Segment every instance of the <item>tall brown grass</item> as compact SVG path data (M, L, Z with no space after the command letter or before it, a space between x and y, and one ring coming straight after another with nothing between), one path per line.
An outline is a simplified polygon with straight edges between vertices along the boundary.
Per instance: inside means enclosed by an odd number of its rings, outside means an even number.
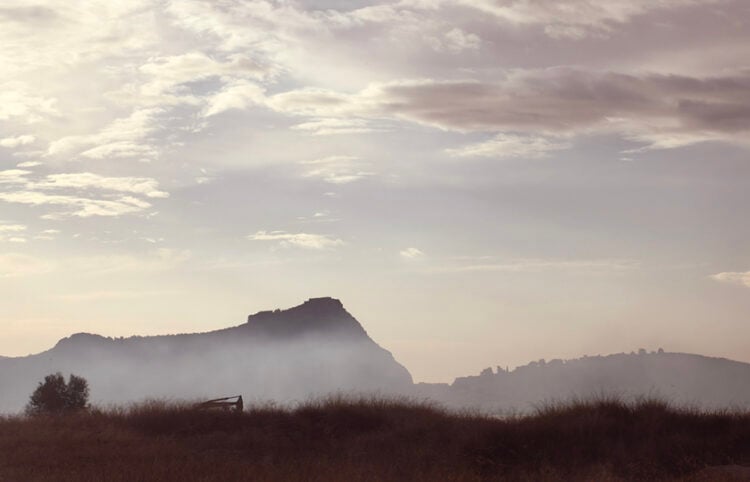
M98 410L61 417L7 417L0 420L0 482L97 481L221 481L250 480L359 481L410 481L579 480L602 481L637 480L718 480L700 473L704 467L750 463L750 413L714 412L674 408L659 400L641 400L629 404L612 398L545 405L531 415L499 419L468 413L450 413L432 405L399 400L357 400L333 398L290 407L255 406L243 413L196 411L187 404L151 402L127 408Z

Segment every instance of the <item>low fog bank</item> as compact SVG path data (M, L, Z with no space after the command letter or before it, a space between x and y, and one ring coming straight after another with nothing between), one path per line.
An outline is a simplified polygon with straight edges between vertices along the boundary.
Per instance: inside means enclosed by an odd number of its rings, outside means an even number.
M441 401L450 407L475 409L496 413L519 412L524 413L549 403L610 397L631 401L644 397L661 399L676 406L712 410L735 409L745 411L750 410L750 364L724 359L684 353L648 352L642 350L638 353L586 357L570 360L541 360L510 370L501 367L484 369L479 375L457 378L453 384L416 384L415 389L420 396Z
M247 324L210 333L116 339L87 334L78 334L62 340L51 350L27 357L0 360L0 412L19 412L40 380L51 372L74 373L87 379L90 385L92 403L101 405L129 403L149 398L184 399L204 399L241 394L248 402L263 401L293 402L334 393L371 393L401 395L408 393L413 385L411 375L391 354L372 341L358 322L337 301L328 298L311 300L293 309L262 312L249 317Z
M411 387L411 376L388 353L374 344L310 336L294 340L265 340L261 341L233 340L197 349L162 340L156 343L151 340L143 346L131 340L88 340L89 336L81 336L48 352L24 359L5 360L0 368L0 411L19 411L36 385L46 374L57 371L81 375L90 382L92 402L99 405L127 403L148 398L187 399L207 399L221 396L242 394L247 401L297 401L338 391L404 393Z
M266 311L249 316L246 324L208 333L112 339L90 334L77 334L60 341L54 348L40 354L18 358L0 358L0 413L16 413L22 410L36 386L47 374L58 372L82 376L90 382L91 402L99 406L128 404L146 399L201 400L242 394L247 403L295 403L334 394L407 398L433 401L448 408L471 409L494 413L526 412L547 402L613 396L620 398L657 397L677 405L688 405L702 408L750 410L750 364L689 354L645 352L534 362L512 370L487 368L477 376L457 378L453 384L413 384L409 371L372 340L356 319L334 298L316 298L287 310Z

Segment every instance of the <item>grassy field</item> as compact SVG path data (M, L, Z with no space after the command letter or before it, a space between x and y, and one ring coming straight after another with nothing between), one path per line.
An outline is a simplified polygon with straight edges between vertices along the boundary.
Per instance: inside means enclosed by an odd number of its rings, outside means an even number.
M152 402L125 409L97 410L64 417L12 417L0 419L0 482L66 481L232 481L236 480L381 481L587 480L592 481L645 480L742 480L706 467L750 463L750 413L711 413L674 409L659 401L643 401L630 404L611 399L546 406L530 416L501 419L450 413L429 405L397 401L332 399L308 403L293 409L253 407L241 414L192 410L189 406Z

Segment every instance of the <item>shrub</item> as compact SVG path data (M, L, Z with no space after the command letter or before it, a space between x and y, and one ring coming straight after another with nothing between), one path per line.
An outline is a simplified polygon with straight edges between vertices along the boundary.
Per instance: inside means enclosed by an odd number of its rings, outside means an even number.
M40 382L31 396L26 408L26 413L31 415L44 414L63 414L83 410L88 407L89 389L87 379L71 374L67 383L60 372L46 376L43 382Z

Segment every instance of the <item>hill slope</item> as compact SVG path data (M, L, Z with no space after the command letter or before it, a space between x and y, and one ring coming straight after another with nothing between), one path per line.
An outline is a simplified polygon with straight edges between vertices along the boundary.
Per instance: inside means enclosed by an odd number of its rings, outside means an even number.
M62 340L53 348L37 355L0 360L0 411L19 411L38 381L51 372L75 373L89 380L92 391L92 401L100 404L129 402L149 397L185 398L211 398L224 395L243 394L247 400L295 400L336 391L375 391L387 393L402 393L412 386L411 374L389 354L371 339L356 319L346 311L340 301L330 298L316 298L290 309L260 312L249 317L246 324L209 333L115 339L89 334L77 334Z
M604 393L625 397L655 395L679 404L691 404L709 408L740 407L750 409L750 364L696 355L663 352L586 357L573 360L537 361L510 371L501 368L484 370L480 375L458 378L451 384L413 384L409 372L371 339L356 319L346 311L340 301L332 298L316 298L287 310L263 311L250 316L245 324L207 333L113 339L91 334L77 334L62 340L53 348L40 354L19 358L0 358L0 413L20 411L39 380L51 372L76 373L90 380L93 402L99 404L131 402L149 398L213 398L226 395L242 394L248 402L271 400L282 401L301 400L333 392L401 394L438 401L452 407L469 407L492 411L518 410L526 411L544 401L587 397Z
M537 361L510 371L499 367L495 370L487 368L480 375L458 378L451 384L419 384L417 390L425 396L442 400L450 405L479 407L490 410L527 410L544 401L580 398L609 394L627 398L643 396L656 396L681 405L692 405L707 408L725 408L729 407L750 408L750 364L719 358L714 358L690 354L643 351L639 353L587 357L571 360Z

